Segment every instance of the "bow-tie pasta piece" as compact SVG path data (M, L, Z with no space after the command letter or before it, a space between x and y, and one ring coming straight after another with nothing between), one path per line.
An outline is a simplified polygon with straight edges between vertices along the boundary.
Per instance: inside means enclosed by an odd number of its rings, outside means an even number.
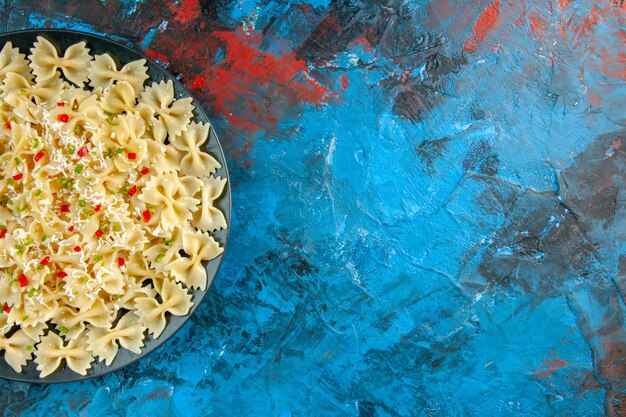
M125 65L119 70L117 70L117 65L113 58L107 53L102 55L96 55L90 66L89 75L90 85L94 88L100 88L104 91L117 81L124 81L131 85L134 91L135 97L144 90L144 82L149 78L147 73L146 60L144 59L133 61Z
M140 318L140 322L145 326L154 337L159 337L165 327L166 323L165 313L169 313L178 316L182 316L187 314L193 305L191 301L192 296L181 286L172 280L164 280L160 293L163 302L159 303L155 298L144 297L136 299L137 311Z
M32 79L31 71L25 58L25 55L20 53L18 48L14 48L11 42L7 42L0 52L0 78L7 76L10 72L21 76L29 81Z
M204 177L202 180L202 186L200 192L200 209L193 214L193 220L192 225L201 230L211 232L227 228L226 220L222 211L214 206L214 201L222 195L226 185L226 180L220 177L216 178L212 177Z
M88 350L90 351L108 366L111 364L118 352L118 344L124 348L137 354L141 354L141 349L144 345L143 341L145 328L139 321L137 316L131 312L124 314L113 329L103 329L93 327L87 330Z
M182 257L168 264L165 268L166 271L170 272L177 282L181 282L190 288L205 290L207 285L207 278L206 271L201 262L211 260L217 257L223 252L223 248L210 235L203 233L190 231L183 234L182 246L184 251L189 257Z
M179 252L182 248L182 239L184 231L188 230L188 227L183 228L176 227L168 237L164 237L159 244L155 243L144 252L145 257L151 261L150 266L155 270L159 272L163 272L166 265L179 257Z
M183 131L179 137L169 139L173 145L185 155L182 159L180 164L181 172L185 175L201 176L212 173L217 169L222 168L217 160L208 154L201 151L200 147L205 143L209 136L210 124L205 124L193 122L187 126L187 130Z
M41 378L48 376L56 370L64 359L70 369L81 375L85 375L94 359L92 355L87 350L87 346L84 335L70 340L65 346L63 339L53 332L49 332L46 336L42 337L41 342L38 346L35 356L35 360Z
M64 76L71 82L81 87L87 80L88 69L92 58L87 47L85 42L81 42L68 47L63 57L59 57L56 47L43 37L38 37L34 45L28 58L31 62L30 66L32 69L37 81L43 81L57 76L57 70L61 70Z
M19 330L10 337L5 337L0 334L0 352L4 350L4 360L17 372L21 372L21 368L31 359L34 350L33 345L33 341L21 330Z
M182 221L189 221L192 217L192 212L196 210L196 206L200 202L191 195L185 193L185 187L180 178L174 173L167 173L157 176L155 176L147 183L138 199L153 206L161 206L162 210L160 215L159 226L163 231L171 231ZM201 180L193 179L199 182Z
M16 73L8 73L3 81L2 92L2 97L6 97L12 93L38 105L49 103L56 103L59 101L61 92L65 84L63 80L59 78L51 78L32 85L26 77Z
M10 109L10 119L12 119L11 125L25 122L32 123L38 119L38 113L39 113L37 105L30 100L25 96L13 93L10 93L5 97L3 101Z
M132 85L125 81L120 81L111 86L105 92L102 98L102 109L110 113L115 114L125 112L130 113L134 112L136 105L136 96Z
M182 131L186 129L191 119L194 108L192 104L193 100L190 98L174 99L174 95L173 82L170 80L166 82L154 83L141 94L141 101L155 109L155 111L163 122L170 138L173 138L180 135Z
M95 301L89 310L79 311L71 307L62 307L52 321L61 334L70 339L75 338L85 330L85 323L88 323L95 327L108 328L113 321L113 306L109 306L100 298Z

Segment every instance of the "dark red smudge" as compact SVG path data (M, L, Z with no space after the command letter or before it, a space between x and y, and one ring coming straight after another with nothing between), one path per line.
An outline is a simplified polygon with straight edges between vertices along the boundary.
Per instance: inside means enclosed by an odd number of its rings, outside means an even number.
M544 22L541 15L537 13L533 13L529 15L530 25L530 29L531 33L535 34L540 39L544 39L544 31L549 25Z
M206 82L205 78L200 75L195 75L190 81L188 85L188 87L192 90L202 89L205 86Z
M494 27L499 15L500 1L497 0L486 8L486 9L479 17L474 26L473 33L464 44L464 51L468 52L472 52L476 50L478 44L484 40L487 35Z
M172 19L180 23L189 23L200 18L201 14L202 8L198 0L182 0L178 6L173 2L165 2L168 8L172 13Z
M184 74L189 88L197 94L204 94L203 99L209 103L215 113L222 115L235 125L249 132L276 128L279 121L287 119L295 107L302 103L318 104L335 99L336 94L330 88L316 81L310 74L310 68L304 60L297 58L295 52L288 52L280 57L260 50L262 38L260 34L248 35L241 31L229 31L223 30L210 32L190 32L183 43L159 33L153 41L154 48L164 53L160 55L149 49L145 53L152 58L159 58L170 63L172 71ZM343 85L348 80L342 80Z
M570 366L568 362L558 358L556 359L549 359L545 361L544 366L548 369L533 374L534 377L538 379L545 378L550 378L560 369Z
M164 55L160 53L158 53L149 48L148 48L144 50L145 55L151 59L155 61L161 61L161 62L166 64L169 62L167 57Z

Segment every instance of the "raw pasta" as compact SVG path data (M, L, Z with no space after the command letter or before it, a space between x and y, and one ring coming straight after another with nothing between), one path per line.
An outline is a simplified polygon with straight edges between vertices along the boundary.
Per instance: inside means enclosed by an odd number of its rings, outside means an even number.
M202 262L217 258L224 248L209 234L228 227L223 213L214 205L226 187L226 180L212 175L222 165L200 148L208 139L210 125L192 122L192 98L175 99L172 81L144 85L148 77L145 59L131 62L118 69L114 59L107 54L92 57L84 41L71 46L61 54L50 41L40 36L27 56L7 42L0 52L0 350L6 362L18 373L29 360L34 360L42 378L56 371L62 364L84 376L96 359L110 366L121 347L139 354L149 333L158 338L167 324L167 315L185 316L193 305L191 289L207 289L207 274Z

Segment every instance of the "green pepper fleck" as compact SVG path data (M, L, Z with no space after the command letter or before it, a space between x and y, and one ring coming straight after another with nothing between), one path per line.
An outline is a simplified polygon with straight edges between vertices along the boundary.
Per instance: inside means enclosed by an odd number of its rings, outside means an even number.
M74 167L74 172L78 174L80 174L82 171L84 167L84 165L82 164L77 164L75 168Z
M160 254L156 256L154 261L155 263L159 263L164 257L166 255L162 254Z
M60 326L56 328L61 332L61 333L66 334L70 331L69 330L67 327L63 326Z
M32 345L26 345L25 348L25 350L30 351L34 348L33 347Z
M32 144L33 149L36 149L38 147L40 143L38 138L33 138L33 146Z
M39 196L40 196L42 192L40 191L42 190L36 190L34 194L34 195L38 197Z
M102 261L103 261L103 256L99 256L95 257L92 261L92 264L96 264Z
M75 150L75 148L72 144L68 144L67 147L67 151L70 155L74 154Z
M44 234L42 237L42 243L46 241L48 238L48 236Z
M78 200L78 205L81 207L86 207L86 201L81 199L82 200Z

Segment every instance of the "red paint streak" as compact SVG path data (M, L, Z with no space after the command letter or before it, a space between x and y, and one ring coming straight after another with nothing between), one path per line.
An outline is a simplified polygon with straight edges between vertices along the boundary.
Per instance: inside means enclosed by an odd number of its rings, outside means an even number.
M544 38L544 30L549 24L544 23L541 17L538 13L534 13L529 15L530 25L530 31L538 36L539 40Z
M206 81L202 76L198 75L195 75L191 80L189 84L189 88L192 90L201 89L203 88L206 82Z
M157 61L155 60L160 60L165 63L169 63L168 57L160 53L158 53L149 48L148 48L144 50L145 55L151 59Z
M546 378L550 378L560 369L570 366L569 363L560 359L550 359L545 361L545 366L547 369L543 371L539 372L533 374L534 377L538 379Z
M603 359L598 363L598 372L606 382L620 384L626 377L626 360L624 359L626 356L626 343L620 342L606 342L604 345Z
M353 41L348 45L351 46L358 46L356 45L362 46L364 51L366 52L370 52L374 50L374 48L369 41L366 36L361 36L361 37Z
M181 4L177 5L172 2L166 2L167 6L173 14L172 18L176 21L184 24L189 23L200 18L201 16L201 6L198 0L182 0Z
M341 83L341 91L345 91L349 84L349 80L348 79L347 74L343 74L340 79Z
M618 150L620 149L622 145L622 141L621 138L619 138L615 140L612 145L614 149Z
M211 33L223 46L225 53L224 59L214 66L207 68L206 86L217 111L223 114L233 123L249 131L259 130L269 125L275 126L281 118L275 114L276 107L292 107L302 102L318 104L329 99L330 91L309 76L310 69L304 61L296 59L294 52L279 57L259 51L252 46L258 40L251 40L241 33L223 31Z
M585 18L581 24L577 29L576 34L578 39L589 36L590 31L591 33L599 21L599 8L595 4L589 14Z
M570 4L573 0L560 0L559 3L559 9L562 10Z
M463 50L467 52L474 52L480 42L482 42L487 35L494 27L499 15L500 1L497 0L486 8L486 9L479 17L476 23L475 23L472 36L465 42Z
M626 80L626 53L620 52L609 52L605 47L601 47L598 52L601 63L600 65L590 64L591 67L607 77L622 80Z

